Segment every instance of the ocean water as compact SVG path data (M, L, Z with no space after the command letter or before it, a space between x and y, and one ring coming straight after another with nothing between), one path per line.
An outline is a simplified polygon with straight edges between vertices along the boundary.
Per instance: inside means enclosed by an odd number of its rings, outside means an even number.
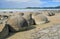
M46 10L60 10L60 9L0 9L0 11L35 11Z

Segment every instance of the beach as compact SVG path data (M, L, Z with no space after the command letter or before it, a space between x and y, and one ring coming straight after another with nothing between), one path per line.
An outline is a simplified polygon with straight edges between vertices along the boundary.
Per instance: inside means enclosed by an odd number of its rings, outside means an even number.
M42 13L42 15L46 16L49 21L49 22L46 23L43 23L43 24L30 25L31 27L28 28L27 30L24 31L24 30L23 31L19 31L19 32L9 32L9 34L4 39L46 39L46 38L49 39L49 38L52 39L53 38L53 39L60 39L59 35L60 35L60 32L58 33L58 31L57 30L59 30L60 27L60 10L57 9L57 10L31 10L30 12L29 10L24 11L22 10L20 11L20 10L13 10L13 11L12 10L9 10L7 11L7 10L4 10L3 11L2 10L0 11L0 15L2 15L2 16L11 16L12 17L12 16L19 16L19 13L23 13L26 14L27 13L28 14L28 13ZM55 32L53 32L53 30L58 29L56 30L57 33L57 36ZM55 14L50 16L50 14L47 13L54 13ZM44 21L45 22L46 19L43 17L42 18L44 18L44 20L41 20L41 21ZM52 31L52 34L51 33L49 33L49 31ZM55 27L58 26L59 28ZM8 17L8 20L10 17ZM50 28L53 27L53 29ZM48 29L51 29L51 30L48 30ZM55 35L56 35L56 38L55 38ZM50 34L51 36L49 37ZM54 29L54 28L56 28ZM46 30L44 31L44 30ZM52 35L53 34L53 36ZM5 12L5 13L4 13ZM23 16L24 16L24 15ZM34 16L34 15L33 15ZM41 18L41 17L40 17ZM20 18L19 18L20 19ZM39 20L40 21L40 20ZM41 33L42 32L42 33ZM39 33L40 33L40 34ZM55 33L55 34L54 34Z

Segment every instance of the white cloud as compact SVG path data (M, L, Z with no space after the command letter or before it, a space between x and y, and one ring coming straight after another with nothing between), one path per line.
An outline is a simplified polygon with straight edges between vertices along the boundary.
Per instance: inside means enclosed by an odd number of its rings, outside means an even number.
M39 0L7 0L5 1L10 2L21 3L25 2L29 4L41 4L46 3Z
M39 0L31 0L27 3L36 4L40 4L43 3Z
M12 2L27 2L31 0L7 0L5 1Z
M60 2L60 0L51 0L54 2Z
M29 3L40 4L47 3L39 0L5 0L8 2L12 2L19 3L24 2Z
M36 7L41 5L48 2L44 2L39 0L5 0L8 2L12 2L18 5L21 5L22 7L29 6L36 6Z
M43 1L37 0L5 0L8 2L33 2L37 3L40 2L41 3Z

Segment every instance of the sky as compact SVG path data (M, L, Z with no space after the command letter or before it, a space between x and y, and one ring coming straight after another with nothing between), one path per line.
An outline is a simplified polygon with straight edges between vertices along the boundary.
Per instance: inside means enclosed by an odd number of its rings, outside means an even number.
M60 6L60 0L0 0L0 8L19 8L32 7L51 7Z

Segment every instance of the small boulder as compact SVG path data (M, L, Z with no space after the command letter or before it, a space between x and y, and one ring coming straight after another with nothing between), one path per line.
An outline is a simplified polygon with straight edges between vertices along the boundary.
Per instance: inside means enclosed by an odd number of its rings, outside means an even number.
M48 18L42 14L38 14L40 15L32 15L33 20L34 18L35 24L40 24L47 23L48 22Z
M49 14L48 12L48 16L52 16L56 14L52 12L50 12Z

